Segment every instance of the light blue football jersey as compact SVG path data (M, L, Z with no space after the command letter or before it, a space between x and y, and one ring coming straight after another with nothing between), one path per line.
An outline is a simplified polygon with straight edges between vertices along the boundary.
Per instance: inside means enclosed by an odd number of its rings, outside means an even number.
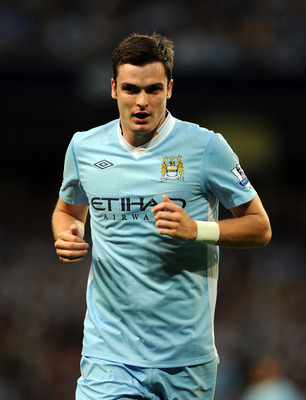
M92 241L92 263L87 290L87 310L84 325L83 355L101 358L141 367L172 367L201 364L213 360L217 355L214 340L213 324L217 290L219 247L196 242L183 242L157 233L152 207L161 202L163 193L186 210L190 217L198 220L213 221L218 220L218 201L222 202L225 207L231 208L250 201L256 194L240 166L238 159L222 136L197 125L179 120L169 114L159 130L158 135L145 145L138 148L131 147L121 135L120 122L116 120L86 132L79 132L74 135L66 153L64 178L60 192L61 200L71 204L89 204Z

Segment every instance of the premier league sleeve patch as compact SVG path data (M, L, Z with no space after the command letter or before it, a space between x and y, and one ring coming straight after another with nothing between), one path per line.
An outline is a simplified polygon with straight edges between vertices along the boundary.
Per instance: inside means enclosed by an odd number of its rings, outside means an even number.
M231 170L232 173L238 178L237 185L238 185L243 188L247 188L251 187L251 185L243 170L239 164L236 164L236 167Z

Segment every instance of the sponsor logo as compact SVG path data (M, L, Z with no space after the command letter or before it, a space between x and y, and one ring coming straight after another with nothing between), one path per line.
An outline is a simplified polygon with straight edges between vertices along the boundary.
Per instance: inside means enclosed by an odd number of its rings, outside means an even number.
M172 156L170 157L164 157L164 161L162 163L161 172L162 176L161 180L163 181L168 180L184 180L183 174L184 172L184 168L182 160L182 156L178 156L176 157Z
M106 220L113 220L115 221L120 220L125 221L134 220L132 221L141 220L154 221L154 215L148 210L151 208L158 204L158 203L154 198L146 199L143 197L135 198L131 199L130 197L125 198L95 197L91 199L91 207L99 213L99 218ZM172 201L184 208L186 207L186 200L179 198L171 198Z
M239 186L243 188L247 188L251 187L251 185L243 170L239 164L236 164L236 167L231 170L232 173L238 178L238 182L236 182Z
M140 197L136 199L131 199L130 197L124 198L105 198L95 197L91 199L91 204L94 209L97 210L109 212L115 211L118 212L132 212L130 211L137 212L142 212L147 210L150 206L152 208L159 203L153 198L146 201L144 197ZM184 208L186 207L186 200L179 198L171 198L172 201Z

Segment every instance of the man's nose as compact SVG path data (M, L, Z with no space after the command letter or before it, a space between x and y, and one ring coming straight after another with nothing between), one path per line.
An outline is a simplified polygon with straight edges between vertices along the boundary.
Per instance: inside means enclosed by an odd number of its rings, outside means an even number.
M143 91L144 92L140 92L137 98L137 105L142 109L146 108L148 104L148 99L147 94Z

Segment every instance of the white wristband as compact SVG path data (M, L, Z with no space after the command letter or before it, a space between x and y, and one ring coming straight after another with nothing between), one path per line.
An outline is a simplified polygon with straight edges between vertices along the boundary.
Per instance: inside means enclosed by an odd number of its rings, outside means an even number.
M219 226L217 222L203 221L199 221L195 220L195 221L197 225L197 236L195 240L195 241L199 242L203 242L209 244L215 244L218 242L220 234L220 230Z

